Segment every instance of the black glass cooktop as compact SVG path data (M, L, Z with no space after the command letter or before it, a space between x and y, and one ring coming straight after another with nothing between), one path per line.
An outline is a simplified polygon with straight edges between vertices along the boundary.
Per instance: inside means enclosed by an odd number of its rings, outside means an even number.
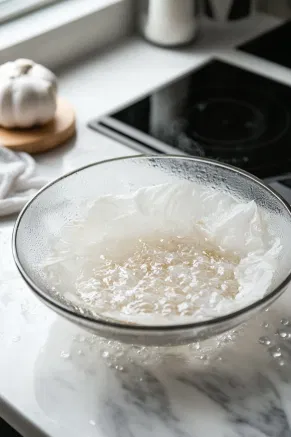
M239 47L239 49L245 52L255 55L259 57L286 67L291 68L291 63L290 46L289 42L291 39L291 21L289 21L284 24L258 37L247 42Z
M203 156L223 161L245 169L262 178L267 178L286 173L291 170L291 88L272 80L218 60L212 60L196 70L170 84L159 89L126 107L100 120L94 120L90 123L91 127L109 135L125 144L144 152L173 153L183 153L196 156Z

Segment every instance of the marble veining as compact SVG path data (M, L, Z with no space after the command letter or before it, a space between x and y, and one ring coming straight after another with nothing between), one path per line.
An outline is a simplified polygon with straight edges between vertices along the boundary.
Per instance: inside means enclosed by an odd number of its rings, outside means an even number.
M231 437L291 437L290 421L291 417L291 341L289 337L291 326L284 326L287 336L284 340L277 333L282 327L281 316L288 317L285 308L289 298L288 294L280 301L238 330L201 344L176 348L144 348L123 345L98 338L87 334L81 335L78 329L64 321L57 320L36 363L34 386L39 405L52 420L69 425L71 430L81 417L86 436L123 437L147 437L151 436L170 437L198 437L206 436ZM259 339L263 335L268 336L270 344L260 344ZM279 348L281 355L275 359L269 351Z
M213 369L206 375L196 375L195 380L186 377L179 380L183 383L190 385L204 395L209 397L215 403L224 409L228 420L228 424L238 436L264 435L269 436L277 435L283 436L287 436L291 435L287 418L282 406L281 400L276 388L269 378L258 372L248 381L247 385L243 384L239 377L220 374L217 369Z

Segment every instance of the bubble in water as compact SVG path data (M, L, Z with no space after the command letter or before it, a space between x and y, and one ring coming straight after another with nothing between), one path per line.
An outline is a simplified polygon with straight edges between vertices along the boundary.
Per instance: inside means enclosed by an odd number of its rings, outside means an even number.
M95 421L91 419L89 422L90 425L92 426L96 426L96 422Z
M259 343L263 345L267 345L267 346L271 344L271 339L270 341L269 337L263 336L259 338Z
M280 366L284 366L285 365L285 361L283 360L279 360L278 363Z
M79 356L84 355L84 351L80 349L80 351L79 349L77 353Z
M287 326L291 323L290 322L288 319L284 318L281 319L281 324L285 326Z
M269 329L269 323L267 322L263 322L262 325L262 327L267 329L268 327Z
M111 354L107 351L103 351L102 353L102 357L104 358L108 358L110 355Z

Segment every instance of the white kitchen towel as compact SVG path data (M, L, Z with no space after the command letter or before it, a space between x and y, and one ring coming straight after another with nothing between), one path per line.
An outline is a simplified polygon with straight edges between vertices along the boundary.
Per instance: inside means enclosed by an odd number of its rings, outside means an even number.
M27 202L47 181L44 179L34 175L36 164L33 158L25 152L16 152L0 146L0 216L5 216L14 213L19 212Z

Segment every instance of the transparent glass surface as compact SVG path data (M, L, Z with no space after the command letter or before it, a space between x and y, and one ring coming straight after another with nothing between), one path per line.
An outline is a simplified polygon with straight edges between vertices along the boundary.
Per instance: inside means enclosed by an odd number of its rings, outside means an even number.
M257 178L236 168L210 160L177 156L135 156L94 163L58 179L42 189L26 206L20 214L14 228L13 243L14 258L20 272L34 293L47 305L56 312L84 328L101 336L133 344L157 345L161 346L183 344L206 339L235 327L245 321L256 312L266 307L285 290L290 280L291 263L290 252L291 230L291 211L289 205L278 195ZM227 192L243 201L255 200L258 206L265 209L271 217L273 231L281 240L283 248L280 254L279 267L275 274L270 292L258 301L234 313L204 321L185 325L148 326L128 325L103 318L94 318L84 312L78 311L73 304L56 297L51 291L52 284L48 284L40 266L50 253L52 241L60 237L64 225L84 215L84 206L104 195L128 194L142 187L178 182L182 180L190 181Z

